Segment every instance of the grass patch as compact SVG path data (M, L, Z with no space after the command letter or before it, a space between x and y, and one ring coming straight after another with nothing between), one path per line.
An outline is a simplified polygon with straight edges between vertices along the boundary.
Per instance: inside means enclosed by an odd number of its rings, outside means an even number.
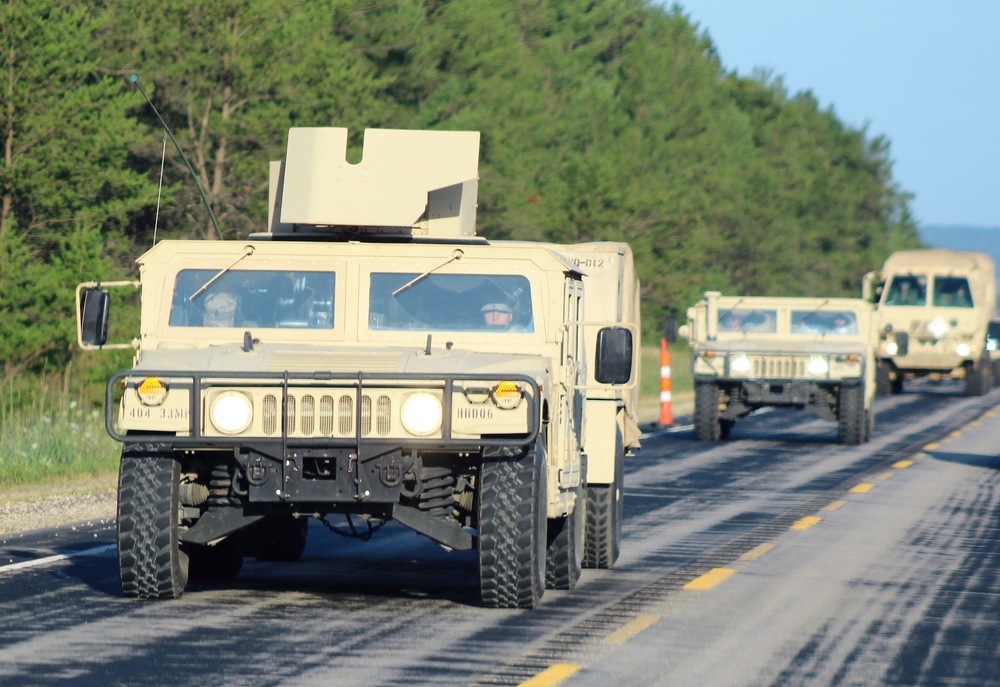
M0 489L13 489L43 484L57 484L97 478L117 473L121 447L105 431L102 412L97 410L84 411L78 402L48 402L43 398L26 405L15 404L10 395L0 400Z

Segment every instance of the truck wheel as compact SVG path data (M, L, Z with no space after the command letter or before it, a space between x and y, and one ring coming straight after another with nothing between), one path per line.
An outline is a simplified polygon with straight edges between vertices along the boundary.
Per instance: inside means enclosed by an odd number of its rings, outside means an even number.
M902 374L897 372L896 378L891 381L891 385L890 389L891 393L895 395L902 394L904 387L904 379Z
M721 427L719 415L719 388L716 382L696 382L695 391L694 438L698 441L718 441L721 437Z
M546 576L545 585L547 589L573 590L580 578L584 551L585 513L586 505L583 488L579 488L573 511L565 517L548 520L548 531L546 557Z
M248 534L249 551L254 558L261 561L294 562L299 560L307 543L308 523L308 518L298 518L285 514L272 519L252 529Z
M857 445L863 442L867 423L867 416L864 404L864 385L841 387L838 399L838 442L849 445Z
M182 552L187 554L189 558L189 576L192 581L226 581L234 579L241 570L244 559L244 552L241 532L227 537L213 546L181 544Z
M178 598L182 595L188 579L188 556L180 550L178 528L180 463L169 455L132 453L132 449L125 448L121 460L118 489L117 528L119 570L122 589L126 596L149 599Z
M619 556L623 513L624 465L624 442L620 428L616 428L615 462L613 481L610 485L588 485L587 490L583 567L595 569L611 569Z
M871 407L866 410L865 417L865 428L863 441L865 442L870 441L873 435L875 420L874 402L873 400Z
M547 493L544 449L538 442L517 459L483 459L480 476L478 507L478 556L481 600L484 606L496 608L532 608L538 605L544 592L545 580L547 518L546 513Z
M885 361L881 360L877 363L876 372L876 395L881 396L886 396L893 393L893 381L891 377L891 370L889 364Z
M991 384L991 363L987 354L983 354L974 364L970 363L966 363L965 388L965 396L981 396L986 394L990 390Z

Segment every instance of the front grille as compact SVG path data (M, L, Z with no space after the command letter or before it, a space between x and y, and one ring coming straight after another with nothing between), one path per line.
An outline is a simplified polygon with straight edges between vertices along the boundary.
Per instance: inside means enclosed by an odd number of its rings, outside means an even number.
M801 377L805 376L806 361L800 358L784 357L753 357L752 376L758 378L784 379Z
M343 394L338 397L327 394L317 396L310 392L297 393L290 389L287 400L286 429L288 437L330 437L347 438L355 436L356 409L353 395ZM392 408L391 399L385 395L372 396L366 393L361 400L361 437L372 436L373 425L376 436L388 436L391 430ZM266 437L280 435L281 429L277 420L279 416L280 396L268 393L264 396L262 404L262 419L261 430Z

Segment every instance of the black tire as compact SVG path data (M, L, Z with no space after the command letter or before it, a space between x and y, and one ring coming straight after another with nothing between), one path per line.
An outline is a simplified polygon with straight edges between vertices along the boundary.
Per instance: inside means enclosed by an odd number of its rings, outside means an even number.
M624 472L624 442L620 428L616 427L615 459L613 481L610 485L587 485L586 510L583 560L582 567L592 569L611 569L619 557L623 514Z
M892 380L890 388L891 394L896 395L902 394L904 389L904 379L902 373L897 372L896 378Z
M695 382L695 407L693 433L696 441L718 441L722 435L722 429L719 414L719 385L714 382Z
M182 544L181 550L189 556L189 576L191 581L204 581L215 582L232 580L238 575L242 567L244 559L244 549L241 532L230 536L212 546Z
M148 599L180 598L188 581L188 557L181 551L178 532L180 464L172 456L160 454L141 454L127 448L123 450L118 485L117 528L119 575L123 592L127 596Z
M495 608L532 608L538 605L544 592L545 582L547 520L546 507L547 503L545 453L539 442L517 458L484 458L481 467L477 512L478 528L478 556L481 600L484 606Z
M307 542L309 518L296 518L289 514L284 514L271 519L264 523L253 528L247 535L248 552L259 561L294 562L300 559Z
M982 396L989 392L991 385L991 364L988 354L984 353L975 364L967 364L966 368L965 385L964 390L966 396Z
M546 574L545 585L547 589L571 590L575 588L580 577L584 553L585 517L586 512L585 489L579 488L573 511L565 517L548 520L548 530L546 556Z
M865 440L865 435L868 422L867 412L864 406L864 385L841 387L838 399L838 443L850 445L859 445Z
M863 441L866 442L870 441L873 435L875 424L874 401L871 407L866 412L865 431Z
M876 375L876 395L881 396L887 396L893 393L893 381L891 375L891 369L888 362L881 360L877 362Z

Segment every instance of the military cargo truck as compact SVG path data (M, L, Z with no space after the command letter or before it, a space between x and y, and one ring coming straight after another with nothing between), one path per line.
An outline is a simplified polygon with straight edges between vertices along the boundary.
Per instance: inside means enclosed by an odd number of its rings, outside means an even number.
M705 442L727 438L737 419L766 406L804 409L820 417L837 422L837 440L843 444L859 444L870 439L874 424L875 357L878 341L872 304L858 298L724 297L718 292L709 292L687 312L687 323L679 329L692 345L692 373L695 389L694 438ZM907 338L902 334L897 343L904 353Z
M588 465L584 445L590 389L627 387L635 382L634 327L586 319L584 271L544 244L489 241L475 233L478 132L366 130L362 163L347 164L345 128L291 129L285 159L271 164L268 231L231 241L161 241L140 258L141 325L133 367L113 375L107 387L106 429L123 444L117 521L120 577L126 595L143 598L178 598L189 578L232 578L247 555L269 560L295 560L302 554L310 517L341 533L367 538L391 519L451 549L477 551L481 603L493 607L534 607L547 587L569 589L578 581L586 547L596 564L609 565L610 496L596 508L599 534L587 531ZM80 344L87 349L108 348L109 285L85 284L78 288ZM595 456L592 462L605 482L615 456ZM347 528L337 529L333 517L347 516Z
M881 271L868 273L863 281L863 298L877 304L881 337L877 375L877 392L884 395L902 393L905 379L924 377L934 380L963 378L966 395L976 396L987 393L991 385L990 355L986 348L989 323L996 309L996 290L994 264L991 258L983 253L936 249L900 251L892 254L885 262ZM904 359L895 348L893 337L896 332L908 332L911 347Z

